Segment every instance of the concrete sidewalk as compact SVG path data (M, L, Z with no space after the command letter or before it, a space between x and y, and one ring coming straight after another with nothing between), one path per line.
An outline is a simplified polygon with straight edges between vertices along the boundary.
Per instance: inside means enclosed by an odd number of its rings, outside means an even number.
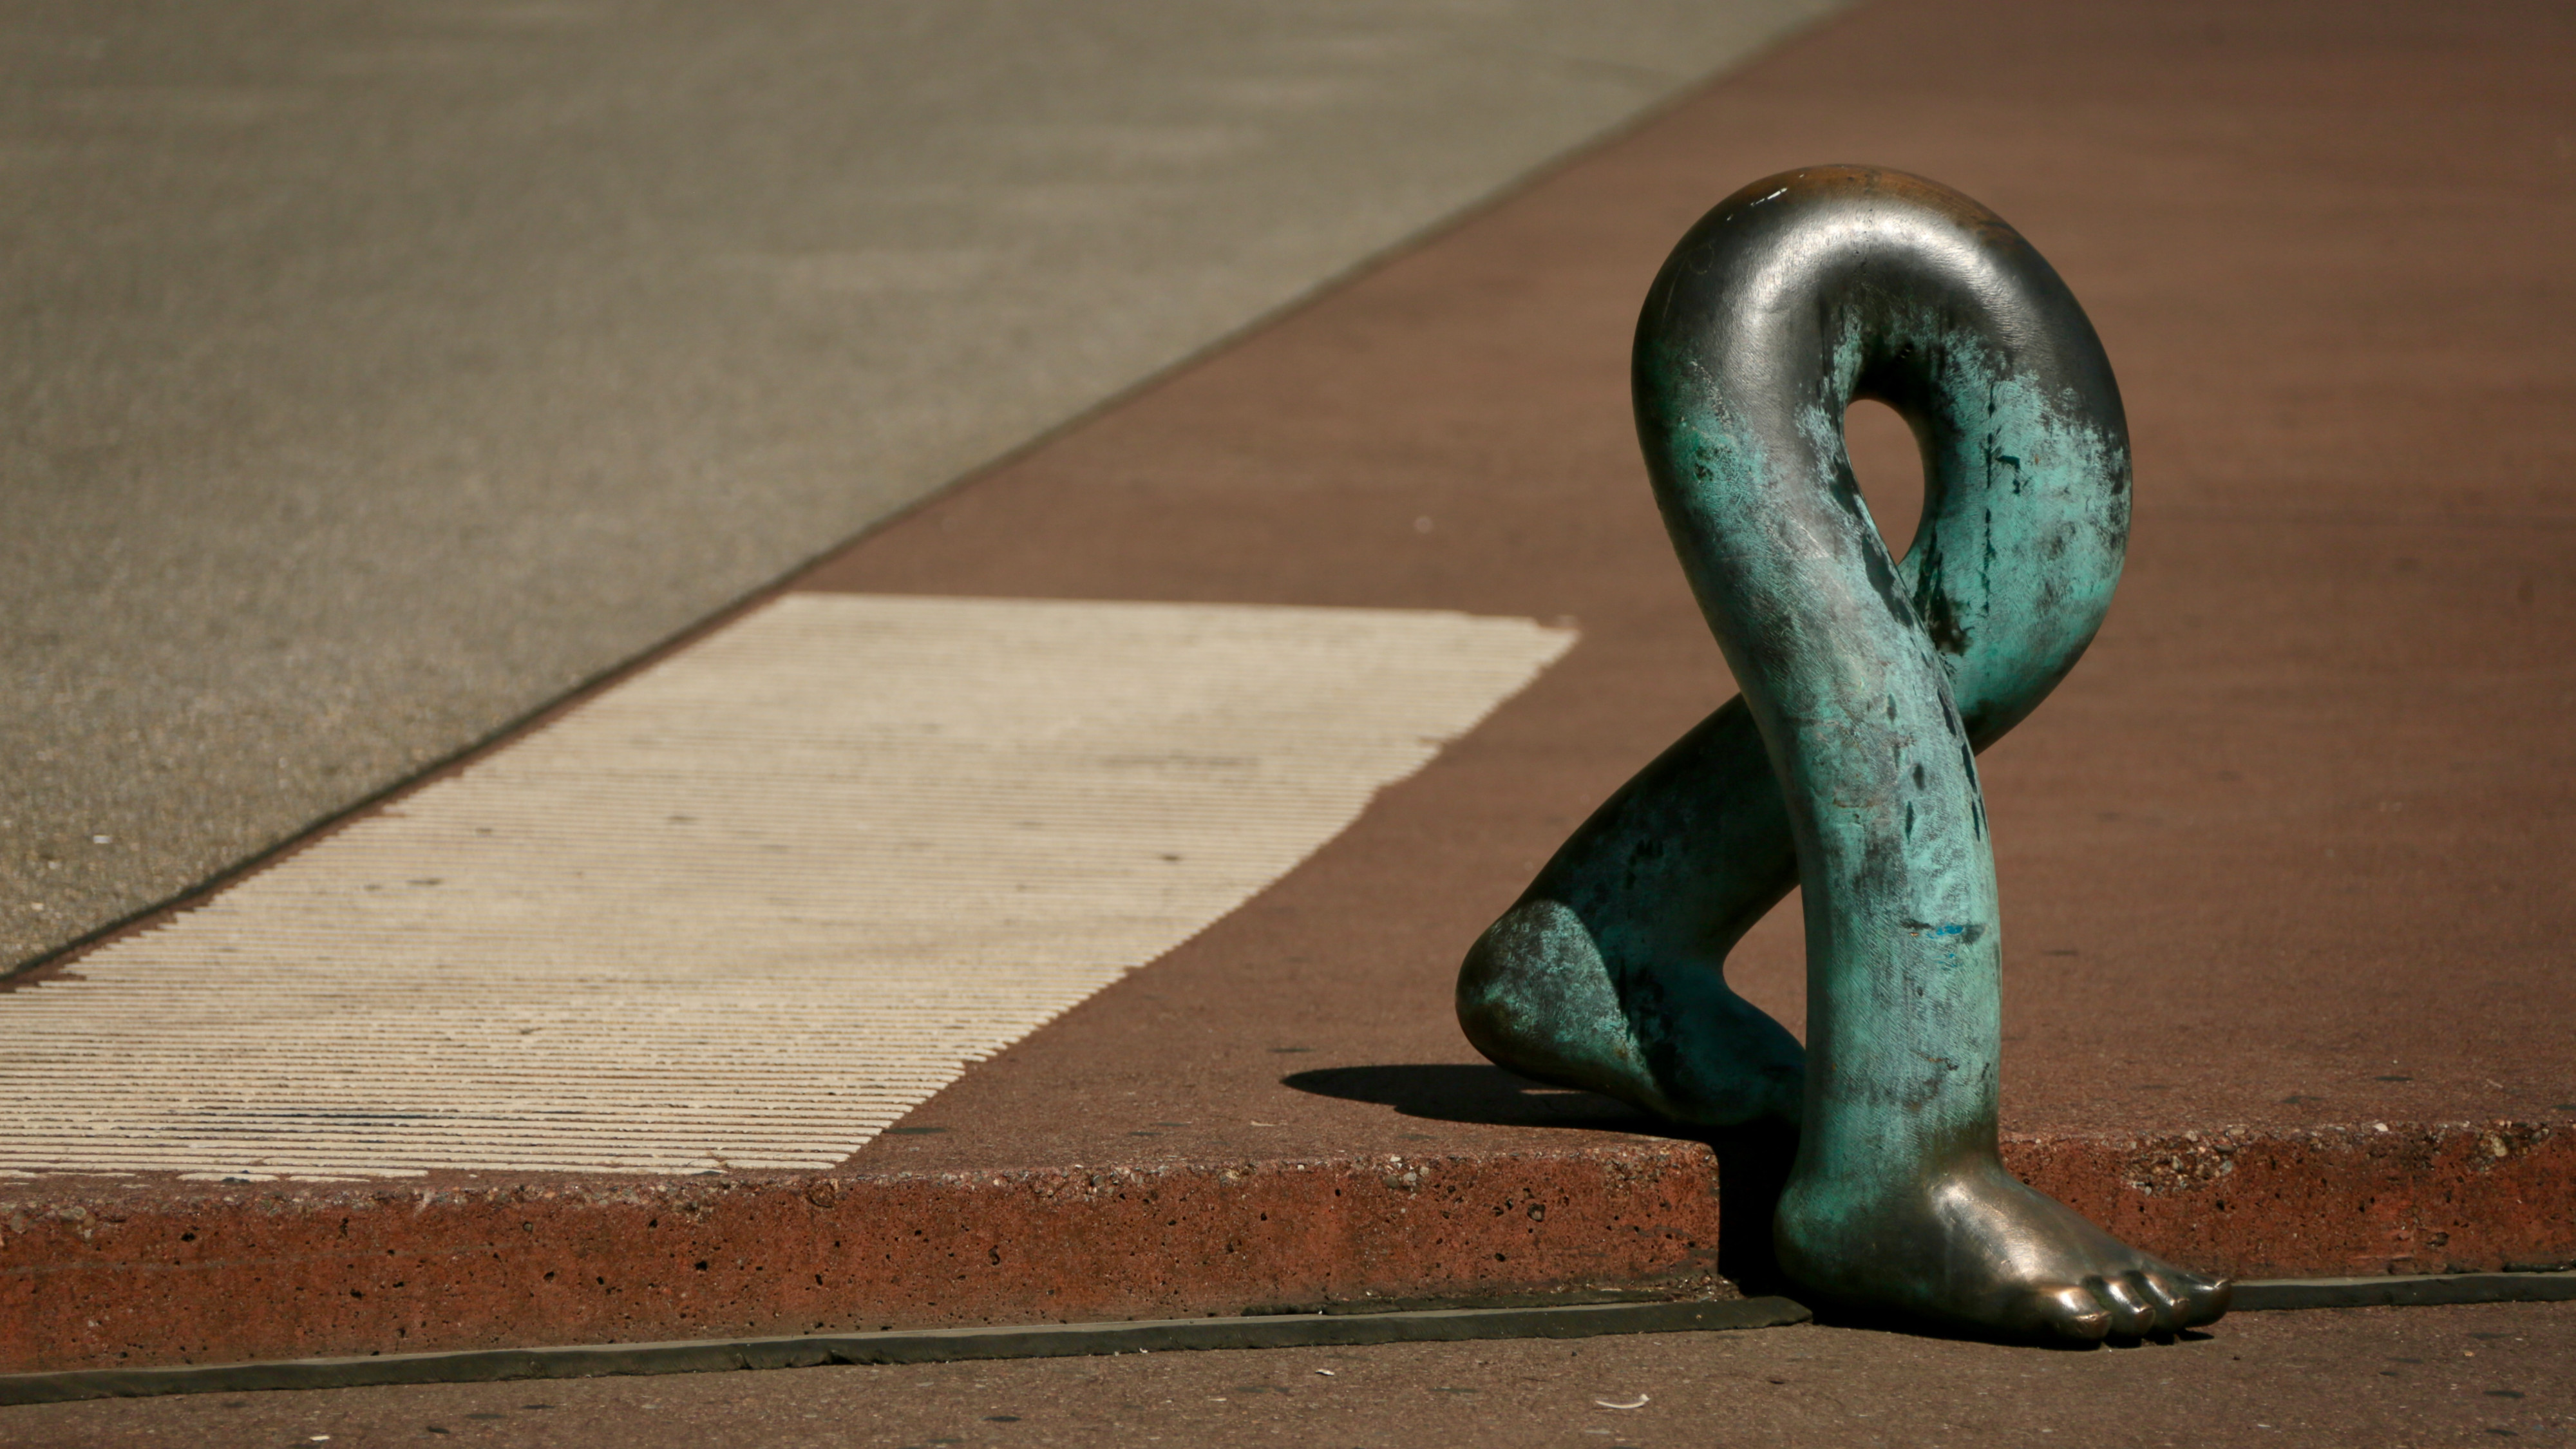
M877 520L1283 308L1831 9L1836 0L1608 0L1576 12L1532 2L944 4L934 12L800 0L354 3L284 0L200 8L32 0L0 14L0 280L12 302L0 336L0 477L10 505L0 537L0 787L0 972L181 893L446 758L797 569Z
M1625 406L1627 329L1647 277L1691 218L1744 179L1818 159L1867 159L1936 176L1991 204L2039 244L2089 307L2122 378L2138 449L2137 539L2112 623L2072 679L1984 763L2007 914L2007 1123L2016 1167L2128 1237L2194 1266L2260 1276L2566 1266L2576 1258L2576 991L2567 967L2575 639L2576 451L2559 246L2576 205L2564 86L2576 36L2550 7L2353 14L2334 6L2156 8L1891 0L1822 27L1617 144L852 547L799 580L800 592L1450 611L1579 632L1573 650L1240 908L971 1070L830 1169L654 1177L444 1167L390 1186L39 1177L6 1186L7 1367L33 1369L912 1324L1166 1316L1353 1301L1712 1291L1755 1277L1767 1144L1674 1139L1582 1095L1531 1090L1480 1064L1457 1037L1446 998L1459 953L1586 810L1730 691L1641 485ZM1747 941L1730 971L1759 1004L1798 1021L1796 917L1784 910ZM1887 418L1859 418L1855 458L1893 537L1909 462Z

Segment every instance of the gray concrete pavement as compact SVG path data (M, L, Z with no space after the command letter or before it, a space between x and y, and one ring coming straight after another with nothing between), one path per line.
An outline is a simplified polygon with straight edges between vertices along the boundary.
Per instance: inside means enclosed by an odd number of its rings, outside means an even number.
M215 6L11 0L0 17L0 717L0 970L181 890L467 744L767 583L877 518L1273 311L1827 9L1836 0L1625 0L1567 8L1527 0L936 5L468 0L426 6L282 0Z
M201 1396L0 1408L0 1446L267 1445L487 1444L523 1446L896 1445L1706 1446L2330 1446L2564 1442L2576 1431L2576 1304L2239 1314L2180 1342L2078 1351L1997 1346L1820 1326L1702 1334L1228 1352Z

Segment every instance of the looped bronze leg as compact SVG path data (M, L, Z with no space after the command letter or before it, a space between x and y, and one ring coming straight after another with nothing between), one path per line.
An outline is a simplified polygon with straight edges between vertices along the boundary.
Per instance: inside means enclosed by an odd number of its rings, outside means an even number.
M1458 987L1461 1024L1487 1056L1527 1075L1611 1094L1679 1121L1720 1125L1777 1117L1802 1128L1775 1231L1782 1266L1815 1292L1955 1323L2089 1338L2170 1332L2223 1313L2227 1288L2131 1249L2003 1171L1997 1152L2000 930L1975 753L2028 714L2068 671L2098 628L2117 580L2129 525L2129 450L2117 388L2094 331L2064 284L2020 235L1972 200L1915 176L1835 166L1768 177L1725 200L1682 239L1648 293L1633 352L1636 411L1649 471L1686 574L1743 690L1606 803L1471 951ZM1914 428L1927 463L1924 520L1904 560L1891 559L1858 492L1842 443L1843 412L1860 397L1886 401ZM1725 987L1726 952L1794 884L1802 884L1808 947L1810 1049Z

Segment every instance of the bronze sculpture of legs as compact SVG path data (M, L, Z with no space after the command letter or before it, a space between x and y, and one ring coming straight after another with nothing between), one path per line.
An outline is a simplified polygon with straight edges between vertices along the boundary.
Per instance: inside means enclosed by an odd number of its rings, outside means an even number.
M1773 1225L1782 1267L1816 1293L1962 1326L2083 1338L2170 1332L2223 1314L2229 1288L2135 1251L2005 1172L1996 1149L2000 939L1993 869L1974 754L2028 714L2071 667L2099 626L2117 580L2128 527L2129 446L2115 381L2090 324L2054 270L2002 220L1956 192L1902 173L1834 166L1772 176L1727 198L1681 240L1648 292L1633 353L1636 415L1654 487L1689 580L1743 691L1612 796L1472 949L1459 981L1459 1014L1470 1040L1498 1064L1549 1082L1600 1091L1683 1123L1795 1123L1800 1143ZM1914 427L1927 465L1923 524L1903 561L1891 559L1857 491L1841 439L1844 410L1858 398L1885 400ZM1804 885L1810 1046L1726 988L1726 952L1794 884Z

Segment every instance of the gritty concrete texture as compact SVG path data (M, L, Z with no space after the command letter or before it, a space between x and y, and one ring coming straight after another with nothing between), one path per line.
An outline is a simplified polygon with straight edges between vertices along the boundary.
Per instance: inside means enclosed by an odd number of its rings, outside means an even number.
M9 1288L0 1327L0 1373L559 1344L1215 1315L1339 1304L1597 1296L1594 1289L1730 1294L1714 1272L1720 1218L1704 1148L1649 1142L1593 1144L1574 1151L1021 1171L513 1182L504 1186L448 1180L396 1190L242 1189L95 1197L75 1215L0 1199L0 1278Z
M1203 1144L1195 1161L1004 1168L903 1169L904 1150L866 1151L860 1172L635 1178L446 1175L396 1186L117 1184L57 1178L0 1187L0 1372L48 1372L530 1346L1218 1315L1350 1307L1794 1291L1768 1262L1769 1221L1786 1163L1773 1142L1722 1139L1712 1146L1605 1130L1596 1118L1587 1131L1450 1121L1383 1155L1223 1158ZM2138 1246L2194 1269L2256 1278L2556 1266L2576 1260L2576 1135L2503 1131L2014 1138L2006 1164ZM1314 1116L1375 1137L1384 1115L1347 1102ZM1237 1140L1303 1136L1255 1127Z
M1131 1355L1116 1357L190 1396L0 1408L0 1445L72 1449L143 1444L259 1445L494 1444L635 1449L727 1443L894 1446L1259 1445L1700 1446L2067 1446L2411 1446L2564 1441L2576 1428L2576 1305L2499 1305L2239 1315L2176 1343L2079 1351L2004 1347L1826 1326L1598 1339Z
M0 758L0 969L164 898L446 755L778 577L886 513L1246 325L1825 10L1832 0L1199 4L853 6L809 1L161 5L33 0L0 16L0 244L9 309L0 327Z

